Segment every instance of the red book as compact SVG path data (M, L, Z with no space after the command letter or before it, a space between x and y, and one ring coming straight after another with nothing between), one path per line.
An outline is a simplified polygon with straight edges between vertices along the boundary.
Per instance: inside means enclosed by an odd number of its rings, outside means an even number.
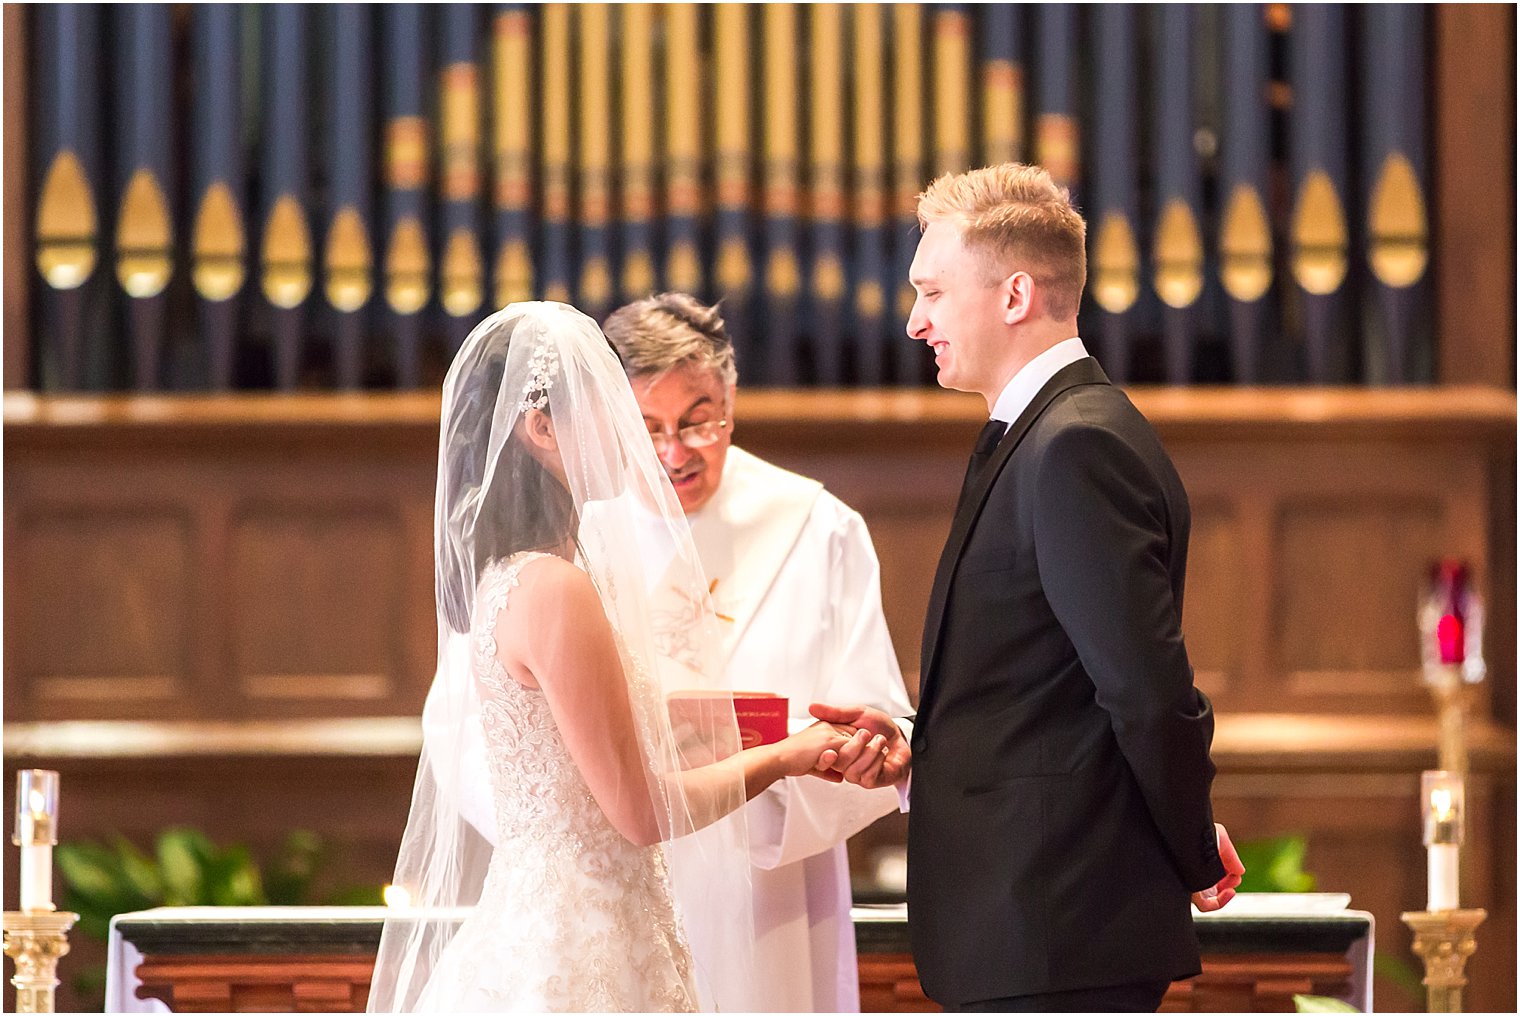
M734 692L735 709L743 747L747 748L762 744L773 744L785 739L788 733L788 713L789 701L786 697L766 692Z
M678 743L687 753L703 742L711 743L716 724L737 721L742 748L779 742L787 736L788 714L788 698L767 692L724 692L704 690L685 690L670 693L667 698L672 724ZM698 760L688 759L688 764L703 764Z

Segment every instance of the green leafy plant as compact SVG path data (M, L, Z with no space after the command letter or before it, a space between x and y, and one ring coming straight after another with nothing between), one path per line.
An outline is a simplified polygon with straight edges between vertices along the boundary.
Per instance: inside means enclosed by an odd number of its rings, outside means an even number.
M79 914L78 928L85 935L105 941L113 916L160 906L361 905L383 903L379 886L346 886L318 895L313 886L331 858L327 845L316 833L302 829L290 832L262 868L246 845L217 846L202 831L177 826L159 833L149 854L118 833L103 842L62 842L55 850L55 863L64 887L64 907ZM73 986L83 996L103 1000L104 968L86 968L77 974Z
M1375 953L1373 959L1373 967L1375 975L1386 979L1407 995L1411 1002L1423 1002L1426 996L1421 973L1416 970L1412 963L1390 953L1381 951Z
M69 842L58 845L56 864L65 886L65 905L80 914L80 930L95 937L106 938L110 919L117 914L161 906L223 906L294 905L313 902L311 885L327 859L326 844L314 833L300 829L289 834L262 871L247 845L217 846L200 830L180 827L160 832L150 855L117 833L104 842ZM371 902L380 903L379 890L368 891Z
M1238 891L1251 893L1274 892L1309 892L1315 890L1316 877L1302 868L1307 849L1307 839L1299 834L1241 842L1236 847L1246 870Z

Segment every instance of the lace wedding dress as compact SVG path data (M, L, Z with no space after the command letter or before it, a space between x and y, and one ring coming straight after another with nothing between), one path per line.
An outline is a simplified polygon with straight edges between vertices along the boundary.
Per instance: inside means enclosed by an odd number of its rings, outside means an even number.
M505 672L497 657L494 626L524 566L542 554L525 553L488 564L482 576L471 626L472 664L479 694L498 836L478 906L453 938L428 979L417 1007L421 1011L695 1011L689 952L675 917L665 854L659 846L640 848L627 841L603 814L563 742L542 691L519 684Z

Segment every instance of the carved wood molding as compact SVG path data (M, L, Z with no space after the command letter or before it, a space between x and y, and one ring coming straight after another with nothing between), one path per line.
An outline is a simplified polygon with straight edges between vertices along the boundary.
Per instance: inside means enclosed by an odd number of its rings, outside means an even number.
M1512 390L1483 385L1393 389L1347 388L1134 387L1126 390L1134 403L1163 432L1204 428L1208 436L1219 437L1218 427L1276 437L1289 431L1320 436L1354 432L1431 439L1455 436L1513 437L1517 400ZM4 394L3 412L6 446L38 439L34 435L103 431L117 438L133 433L171 435L178 431L244 429L259 435L281 430L310 437L405 427L437 428L440 406L438 394L421 393L165 396L47 396L13 390ZM801 390L740 388L735 417L742 426L787 428L807 424L867 427L909 425L977 427L985 420L986 406L978 396L934 390L898 389Z
M308 954L264 957L229 955L145 955L138 968L138 997L159 999L175 1012L363 1012L366 1006L375 959L371 956Z
M304 954L273 957L225 955L186 956L145 955L138 969L140 998L157 998L178 1012L361 1012L366 1006L374 959L368 956ZM1200 977L1173 984L1163 1001L1161 1012L1293 1012L1292 994L1343 995L1350 989L1351 966L1344 956L1313 953L1248 953L1240 954L1204 954ZM935 1012L941 1009L923 994L910 954L862 954L859 959L862 1011L899 1012Z
M421 723L416 716L358 716L335 719L220 721L135 721L113 720L12 723L3 725L4 759L19 765L29 759L78 762L136 759L173 765L186 758L230 758L415 757L421 748ZM1218 716L1212 754L1221 769L1233 773L1381 772L1407 774L1435 764L1437 721L1426 716L1351 715L1331 716L1273 713L1232 713ZM1512 730L1482 720L1470 726L1468 743L1473 771L1500 775L1513 774L1517 754Z

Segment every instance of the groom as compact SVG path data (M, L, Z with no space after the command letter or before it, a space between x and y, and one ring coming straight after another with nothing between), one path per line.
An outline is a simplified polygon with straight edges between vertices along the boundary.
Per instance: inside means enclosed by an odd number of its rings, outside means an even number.
M983 395L991 415L973 454L931 593L921 654L921 699L913 729L908 898L914 954L924 991L951 1011L1155 1011L1170 982L1201 971L1189 900L1210 911L1229 901L1244 869L1210 807L1212 715L1208 700L1195 688L1180 626L1190 516L1186 492L1153 429L1085 351L1075 321L1085 278L1085 224L1064 191L1039 167L1007 164L937 179L919 199L920 241L909 277L917 295L907 332L933 349L941 386ZM854 740L838 764L847 780L869 786L906 779L910 748L890 718L874 709L814 706L814 715L888 736L886 751L862 752Z

